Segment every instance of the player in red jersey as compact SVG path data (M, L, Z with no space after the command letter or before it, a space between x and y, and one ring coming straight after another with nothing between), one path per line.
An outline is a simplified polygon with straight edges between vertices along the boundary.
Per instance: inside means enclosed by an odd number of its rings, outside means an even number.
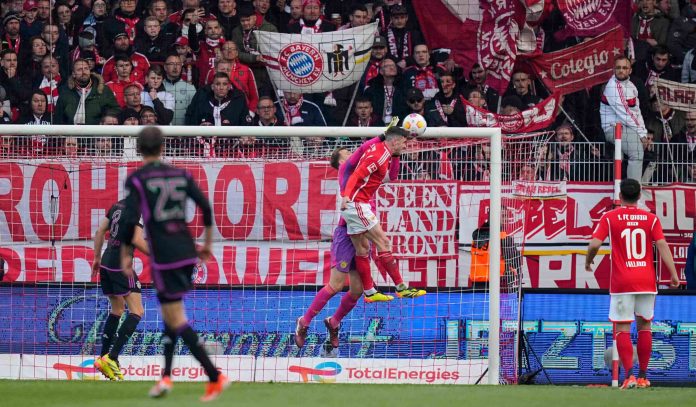
M671 276L670 287L677 288L680 282L670 251L665 239L659 219L653 214L637 207L641 188L640 183L633 179L624 179L620 186L620 195L622 206L604 214L598 224L589 243L585 265L586 271L592 272L593 260L606 237L610 237L611 246L610 305L609 319L614 323L619 357L626 373L622 389L638 387L643 388L651 386L646 373L652 350L651 320L653 319L655 298L657 291L657 282L653 259L652 242L656 244L660 257L669 270ZM633 347L630 335L631 324L635 318L637 324L638 334L637 348L639 363L638 380L632 375L633 359Z
M398 274L398 262L393 258L389 241L372 209L370 202L377 190L389 173L392 157L400 155L405 146L410 133L399 127L394 126L389 128L385 133L385 142L373 144L362 156L355 169L349 178L342 192L341 215L346 222L347 232L355 248L355 268L360 276L370 276L369 241L377 247L377 261L381 263L390 276Z

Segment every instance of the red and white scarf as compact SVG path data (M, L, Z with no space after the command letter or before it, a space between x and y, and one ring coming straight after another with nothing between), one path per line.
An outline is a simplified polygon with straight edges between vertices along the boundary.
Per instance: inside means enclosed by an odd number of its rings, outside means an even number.
M439 114L445 123L447 123L447 116L444 111L442 102L438 99L435 99L435 106ZM457 100L457 98L453 96L452 100L448 103L446 104L453 108L455 107Z
M128 18L118 15L113 16L119 21L123 22L125 25L125 31L129 38L130 44L133 45L135 40L136 32L136 26L140 19L139 17Z
M564 180L567 180L570 173L570 158L574 151L572 144L563 152L559 151L559 164L561 169L564 173Z
M397 40L392 28L387 29L387 37L389 48L390 54L394 56L403 59L410 57L411 41L410 33L407 31L404 32L404 35L401 40L401 44L397 44ZM401 54L399 54L399 48L401 48Z
M380 60L377 60L370 62L365 75L365 82L364 80L365 85L369 84L371 80L378 76L381 66L382 61Z
M7 42L9 49L13 49L15 53L19 55L20 49L21 37L18 36L16 40L14 40L14 44L13 46L13 41L6 33L5 35L5 41Z
M321 27L322 19L320 16L320 18L316 20L313 26L310 26L306 25L304 19L300 18L299 23L301 29L300 33L303 34L313 34L320 33L321 31Z
M639 16L639 26L637 39L644 40L650 39L654 39L651 30L650 25L654 18L653 16L647 17L649 16Z
M54 111L59 95L58 88L57 84L61 81L60 75L57 75L51 80L44 76L39 88L46 95L48 100L47 111L50 113Z
M294 125L293 119L297 118L301 118L301 107L303 103L303 98L304 97L300 96L298 102L294 105L289 105L286 99L283 98L282 101L284 110L284 114L286 121L287 125Z
M384 87L385 100L384 98L384 108L382 117L384 122L387 123L391 122L393 115L393 100L395 89L394 85L390 86L386 85Z

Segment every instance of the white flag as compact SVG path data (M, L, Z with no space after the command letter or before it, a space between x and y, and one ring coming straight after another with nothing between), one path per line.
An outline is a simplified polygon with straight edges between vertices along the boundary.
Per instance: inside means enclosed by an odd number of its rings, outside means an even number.
M346 87L360 80L370 60L370 52L374 41L377 24L373 23L368 25L346 30L314 34L288 34L260 31L254 31L260 51L264 58L270 78L279 90L306 93L324 92Z

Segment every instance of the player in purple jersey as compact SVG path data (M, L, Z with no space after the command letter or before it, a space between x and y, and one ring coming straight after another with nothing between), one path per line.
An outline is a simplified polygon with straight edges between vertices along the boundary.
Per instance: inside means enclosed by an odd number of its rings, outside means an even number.
M135 274L127 278L121 269L120 258L120 247L126 227L125 222L129 217L126 211L125 201L121 200L114 204L109 210L106 216L101 222L94 238L94 260L92 266L92 276L100 275L100 283L103 294L107 296L110 304L110 312L103 327L102 338L102 345L100 356L95 358L94 367L110 380L123 380L123 376L118 359L119 354L134 332L144 313L142 302L140 282ZM142 234L142 225L137 225L131 244L145 254L149 254L149 250ZM119 321L127 305L128 313L119 330ZM102 249L107 231L109 235L106 249L102 255Z
M192 287L192 276L194 267L200 260L205 261L211 256L212 236L212 211L208 201L188 171L162 163L161 158L164 140L161 130L155 127L148 127L140 132L137 142L139 152L143 157L144 165L128 177L125 184L127 193L126 206L133 213L141 212L150 250L150 264L164 323L164 333L163 337L165 364L162 377L150 391L150 397L161 397L172 389L171 374L174 351L177 340L180 336L193 355L201 364L210 380L201 401L211 401L217 398L229 383L227 377L219 372L208 356L197 334L189 324L182 301L184 296ZM188 198L192 199L201 210L205 227L205 243L198 251L186 223L186 203ZM127 276L133 275L130 243L137 218L131 218L126 224L125 238L121 247L121 266Z
M295 342L298 347L302 347L305 343L310 322L324 307L329 300L337 293L343 290L346 272L351 276L349 292L344 295L334 315L325 319L324 323L329 334L328 344L333 348L337 348L339 344L339 331L341 321L355 306L362 293L365 292L365 302L378 302L391 301L393 297L382 293L376 290L371 275L359 275L354 264L355 248L348 234L345 221L341 218L338 225L334 230L331 248L331 273L329 283L318 292L312 303L303 316L299 317L296 323ZM352 173L364 152L372 145L383 141L382 137L377 137L363 143L351 156L346 148L337 148L331 156L331 165L339 171L339 186L342 191L348 178ZM415 298L427 293L423 290L409 288L398 273L392 277L397 285L397 295L401 298ZM389 180L397 179L399 171L399 160L396 156L392 161L389 174Z

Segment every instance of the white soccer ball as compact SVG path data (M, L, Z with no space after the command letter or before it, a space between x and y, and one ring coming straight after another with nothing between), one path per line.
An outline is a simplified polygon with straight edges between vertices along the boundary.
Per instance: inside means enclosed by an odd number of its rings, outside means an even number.
M403 119L402 128L410 132L413 137L422 136L425 132L427 128L427 123L425 119L419 114L415 113L411 113Z

